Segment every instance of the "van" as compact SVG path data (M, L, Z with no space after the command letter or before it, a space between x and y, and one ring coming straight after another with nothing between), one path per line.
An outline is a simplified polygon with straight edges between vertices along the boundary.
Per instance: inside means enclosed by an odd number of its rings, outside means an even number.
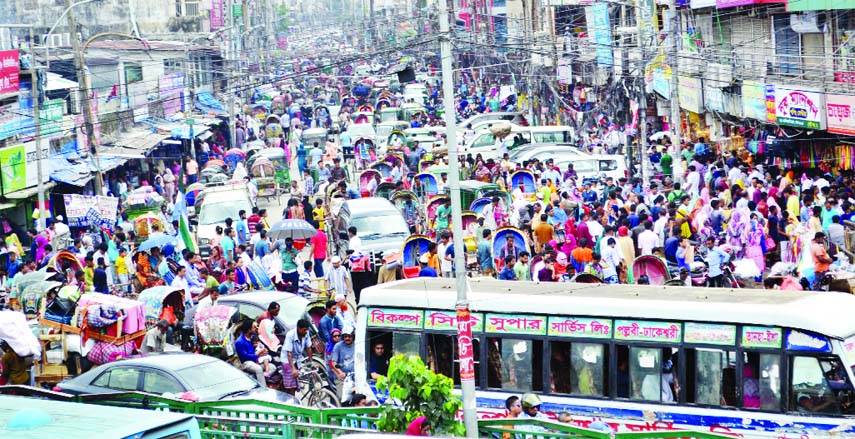
M534 127L512 126L511 131L511 137L520 137L518 144L539 143L565 143L572 142L574 135L574 131L572 127L566 126L542 126ZM476 133L474 137L464 145L464 150L468 153L475 155L480 153L484 159L500 159L499 152L494 146L496 142L495 137L489 129L483 129Z
M628 175L625 159L623 155L564 155L566 156L553 157L554 165L558 167L561 172L565 171L570 163L572 163L577 174L577 183L590 179L599 179L605 177L612 177L616 183L619 178L627 177Z
M357 227L357 235L361 241L361 253L372 255L372 263L377 262L382 252L392 249L399 250L410 233L402 214L388 199L376 197L352 199L345 201L340 210L336 224L335 232L340 236L346 236L348 228L352 226Z
M220 186L208 186L203 190L204 196L197 218L196 235L200 255L204 258L210 255L211 242L216 235L215 228L219 226L225 229L225 219L230 218L236 222L239 218L239 212L242 210L246 211L247 216L251 215L254 205L250 196L246 183L240 184L228 184Z

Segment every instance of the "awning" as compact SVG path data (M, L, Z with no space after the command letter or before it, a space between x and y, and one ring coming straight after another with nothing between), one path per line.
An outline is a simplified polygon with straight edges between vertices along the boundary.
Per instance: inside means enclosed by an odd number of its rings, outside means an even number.
M186 125L172 128L171 135L173 138L190 139L190 127ZM196 123L198 124L194 124L192 128L193 138L195 138L208 132L210 129L207 125L203 125Z
M9 193L4 195L5 198L18 200L23 199L29 198L38 194L38 186L32 187ZM53 182L43 183L43 190L46 192L53 188L55 185Z
M207 113L218 114L222 114L226 113L225 106L218 100L212 96L210 92L203 91L196 94L195 108L200 111Z
M52 155L48 161L51 180L66 184L82 187L92 178L92 173L89 166L85 163L81 161L69 161L62 155Z
M168 138L166 135L147 129L138 129L124 134L110 146L101 148L99 154L103 157L115 157L129 159L143 159L163 141Z
M72 89L78 89L78 83L67 79L58 74L50 72L47 72L47 84L45 87L45 91L50 91Z
M0 211L8 209L13 208L17 205L17 203L5 202L0 202Z

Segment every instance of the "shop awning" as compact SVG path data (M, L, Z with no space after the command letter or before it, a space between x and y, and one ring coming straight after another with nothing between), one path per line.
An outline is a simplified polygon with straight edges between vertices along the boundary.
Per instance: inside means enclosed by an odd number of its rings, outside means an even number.
M70 161L61 155L52 155L48 161L50 172L50 176L51 180L58 182L75 186L82 187L92 178L92 173L89 166L81 161Z
M9 193L4 195L5 198L18 200L25 199L29 198L38 194L38 186L32 187ZM46 193L56 185L51 182L47 183L43 184L43 188Z
M99 151L100 157L109 157L129 159L143 159L152 151L164 140L169 137L165 135L148 129L136 129L132 131L124 134L110 146L101 148Z
M50 72L47 72L47 84L44 91L50 91L72 89L78 89L78 83L67 79L58 74Z
M195 107L196 109L205 113L220 114L225 114L226 110L224 105L220 101L213 97L210 92L203 91L196 94L196 98Z

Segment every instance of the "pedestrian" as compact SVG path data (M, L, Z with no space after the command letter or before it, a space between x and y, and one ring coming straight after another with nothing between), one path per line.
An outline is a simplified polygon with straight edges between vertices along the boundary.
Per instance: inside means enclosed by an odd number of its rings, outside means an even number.
M495 270L492 252L492 231L489 229L484 229L482 233L482 239L478 244L476 253L480 269L483 276L492 276Z

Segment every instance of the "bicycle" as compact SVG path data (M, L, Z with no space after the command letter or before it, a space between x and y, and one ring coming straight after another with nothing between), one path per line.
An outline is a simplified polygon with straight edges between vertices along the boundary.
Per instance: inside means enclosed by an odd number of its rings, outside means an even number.
M306 361L302 358L297 365L299 367L298 386L296 397L305 405L309 407L331 408L340 406L340 402L334 390L329 388L326 378L321 376L326 372L321 372L314 361Z

